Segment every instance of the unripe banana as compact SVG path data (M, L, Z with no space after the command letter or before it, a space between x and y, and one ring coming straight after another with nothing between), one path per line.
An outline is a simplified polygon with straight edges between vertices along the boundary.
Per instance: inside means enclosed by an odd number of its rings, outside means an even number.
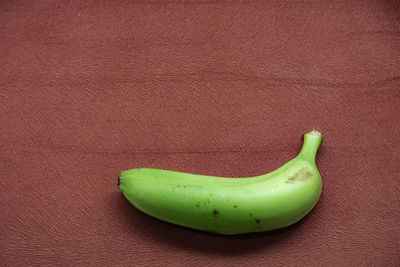
M322 188L322 180L315 163L315 157L319 146L322 142L322 134L316 130L304 135L304 143L299 155L276 170L264 175L246 178L228 178L191 174L164 170L144 168L133 169L122 172L118 183L120 189L131 204L146 214L164 221L186 227L200 230L229 235L273 230L289 226L303 218L316 204L320 196Z

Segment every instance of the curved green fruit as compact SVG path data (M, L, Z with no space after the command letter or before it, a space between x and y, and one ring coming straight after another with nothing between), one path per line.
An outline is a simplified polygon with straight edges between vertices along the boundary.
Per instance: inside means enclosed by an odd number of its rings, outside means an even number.
M195 229L227 235L255 232L262 232L286 227L302 219L316 204L320 196L322 188L322 180L315 163L315 157L319 146L322 142L322 134L317 131L313 131L304 135L304 143L299 155L279 168L267 174L248 178L226 178L192 174L156 169L140 168L123 171L119 179L119 188L127 199L138 209L151 216L167 222Z

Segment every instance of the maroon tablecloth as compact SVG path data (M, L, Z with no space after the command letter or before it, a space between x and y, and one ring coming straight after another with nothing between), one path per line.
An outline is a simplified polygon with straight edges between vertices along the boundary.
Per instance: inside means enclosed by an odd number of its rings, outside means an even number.
M139 265L176 266L228 265L315 266L387 266L400 264L399 190L400 156L400 4L396 1L77 1L0 1L0 190L0 266L52 265L117 266ZM323 193L317 207L301 222L286 229L268 233L226 237L186 229L155 220L139 212L124 199L116 184L120 171L138 167L148 167L211 175L241 177L266 173L278 167L296 155L302 144L301 136L314 128L323 132L325 139L317 158L317 164L323 177Z

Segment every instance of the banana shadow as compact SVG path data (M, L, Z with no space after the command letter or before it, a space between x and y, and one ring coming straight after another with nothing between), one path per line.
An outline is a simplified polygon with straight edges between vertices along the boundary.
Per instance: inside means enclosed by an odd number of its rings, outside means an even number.
M183 250L198 251L209 254L228 256L235 256L254 253L260 250L264 250L269 247L274 247L288 239L295 238L304 235L305 228L310 226L308 223L317 207L304 218L297 223L286 228L269 232L245 234L230 236L221 235L200 231L178 226L158 220L141 212L128 202L129 201L119 192L111 198L114 202L113 207L124 213L123 219L126 220L123 224L128 225L132 230L133 236L138 234L143 235L157 243L163 243Z

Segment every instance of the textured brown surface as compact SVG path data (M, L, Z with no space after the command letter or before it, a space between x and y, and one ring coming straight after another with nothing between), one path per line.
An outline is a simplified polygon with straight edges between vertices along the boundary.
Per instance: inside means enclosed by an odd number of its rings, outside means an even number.
M399 1L305 1L301 2L279 1L235 3L230 1L71 1L15 1L0 1L0 171L0 265L132 265L276 265L336 265L385 266L400 264L399 194L400 152L400 16ZM300 148L302 134L315 127L326 135L317 160L324 184L323 194L317 207L301 222L287 229L270 233L225 237L189 230L157 221L137 211L123 197L116 185L120 170L138 167L150 167L221 176L251 176L271 171L296 155Z

